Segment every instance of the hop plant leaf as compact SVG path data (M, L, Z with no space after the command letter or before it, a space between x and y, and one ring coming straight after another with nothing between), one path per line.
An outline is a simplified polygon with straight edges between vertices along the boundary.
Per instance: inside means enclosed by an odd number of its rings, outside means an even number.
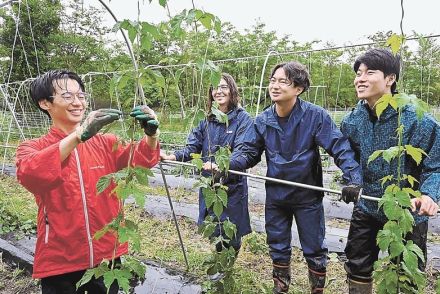
M405 39L404 37L396 34L392 34L388 39L387 38L386 45L390 47L392 52L395 54L399 51L401 46L403 43Z

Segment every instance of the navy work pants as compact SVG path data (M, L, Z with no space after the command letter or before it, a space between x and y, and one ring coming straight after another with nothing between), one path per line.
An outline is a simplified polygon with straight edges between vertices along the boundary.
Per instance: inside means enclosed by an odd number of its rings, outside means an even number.
M297 204L293 205L285 202L267 202L265 208L265 216L267 239L271 257L274 263L289 263L291 256L291 232L293 217L295 218L300 242L306 262L311 269L319 271L325 270L327 263L327 258L328 250L324 240L325 236L325 222L322 202L321 200L314 203L302 205Z

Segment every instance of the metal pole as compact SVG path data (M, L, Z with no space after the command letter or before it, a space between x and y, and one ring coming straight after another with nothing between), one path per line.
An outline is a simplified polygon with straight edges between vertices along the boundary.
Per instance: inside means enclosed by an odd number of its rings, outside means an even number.
M308 189L325 192L330 193L341 195L342 193L341 191L329 189L317 186L310 185L289 181L274 178L263 176L256 175L248 173L233 170L229 170L228 173L245 176L247 177L265 180L286 185L298 187ZM188 163L166 160L162 160L163 163L186 166L194 168L196 167L195 165ZM368 200L375 201L379 201L380 199L375 197L364 195L360 195L361 198Z
M161 162L159 162L159 166L164 184L167 196L171 210L175 225L177 231L180 244L182 250L186 265L187 269L188 272L189 270L189 265L186 254L183 241L181 237L181 235L176 216L170 195L170 194L167 183L165 174Z

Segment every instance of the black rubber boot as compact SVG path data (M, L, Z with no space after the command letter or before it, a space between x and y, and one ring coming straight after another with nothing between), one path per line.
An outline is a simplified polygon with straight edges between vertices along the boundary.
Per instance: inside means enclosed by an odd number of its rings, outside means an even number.
M326 270L324 269L320 270L322 271L313 270L309 268L308 272L309 276L309 282L311 289L311 293L314 294L319 294L323 293L325 285L326 277Z
M289 287L291 281L290 270L290 263L273 263L273 283L274 281L273 293L276 294L288 293Z
M372 294L373 284L373 282L371 281L358 281L348 278L349 294Z

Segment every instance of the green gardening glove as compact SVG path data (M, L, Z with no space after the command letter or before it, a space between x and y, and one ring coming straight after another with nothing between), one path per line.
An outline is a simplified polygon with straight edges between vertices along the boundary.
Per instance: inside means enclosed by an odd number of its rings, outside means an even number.
M81 126L76 129L76 133L81 142L84 142L92 137L98 133L100 129L106 125L111 123L116 120L118 120L122 112L118 110L112 109L100 109L95 111L91 111Z
M131 111L130 116L134 117L140 124L144 131L147 136L157 136L158 132L159 123L157 119L156 115L152 109L145 105L140 105L142 106L137 106L133 108L132 113Z

